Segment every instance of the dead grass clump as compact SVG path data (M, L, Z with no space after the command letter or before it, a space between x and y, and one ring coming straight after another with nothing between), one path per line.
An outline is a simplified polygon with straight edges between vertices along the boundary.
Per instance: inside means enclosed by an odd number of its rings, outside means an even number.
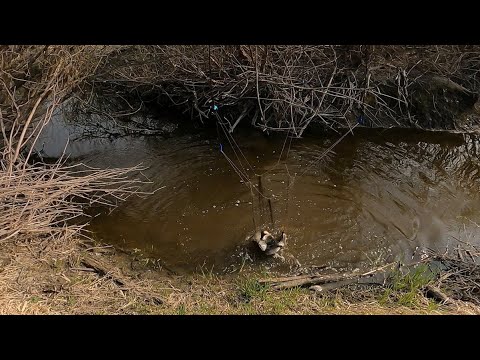
M129 178L128 174L142 169L138 167L127 169L99 169L89 168L83 165L74 165L66 166L60 161L53 165L45 165L37 164L9 172L0 172L0 193L2 210L0 214L0 244L19 235L34 236L59 236L59 234L75 234L83 226L73 224L72 220L84 215L84 208L96 204L111 206L133 194L138 193L139 187L145 182Z

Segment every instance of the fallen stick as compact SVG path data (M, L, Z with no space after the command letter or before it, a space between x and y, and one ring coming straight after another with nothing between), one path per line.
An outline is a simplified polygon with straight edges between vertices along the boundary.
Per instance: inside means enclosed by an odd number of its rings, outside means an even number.
M370 275L378 272L384 269L394 265L398 263L394 262L393 262L374 269L369 271L362 274L361 275L362 277ZM423 262L423 260L416 263L413 264L415 264Z
M125 284L125 280L120 276L112 271L104 264L100 261L91 257L85 257L81 260L81 264L88 268L90 268L94 270L99 276L106 276L108 273L108 277L112 279L117 285L124 286Z
M163 300L158 296L138 288L127 279L123 277L118 269L111 269L105 264L99 260L89 256L83 256L85 257L81 260L81 264L97 273L101 277L105 276L113 280L120 288L120 290L128 291L132 291L136 293L147 301L151 302L155 304L162 304ZM75 269L81 269L80 267ZM85 271L84 269L81 270Z
M337 282L348 279L357 278L361 276L359 274L349 273L344 274L340 274L318 275L314 275L307 278L295 279L272 284L272 288L276 290L292 288L293 287L299 287L303 286L314 285L331 282Z
M242 119L246 116L249 109L248 106L245 106L241 114L237 119L235 123L230 127L229 133L233 133L233 132L235 128Z
M93 269L88 267L76 267L74 268L70 268L70 270L74 271L78 271L93 272L97 272Z

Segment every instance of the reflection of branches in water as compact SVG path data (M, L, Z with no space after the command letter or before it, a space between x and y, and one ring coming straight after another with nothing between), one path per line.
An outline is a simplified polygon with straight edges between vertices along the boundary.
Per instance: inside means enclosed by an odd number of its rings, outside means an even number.
M76 140L94 138L117 138L135 135L146 136L165 136L170 134L175 128L175 126L168 126L159 127L159 124L145 114L143 106L143 102L135 109L131 111L125 110L125 104L119 104L116 99L110 100L103 98L96 98L90 102L86 102L75 96L68 106L64 106L64 113L65 117L75 124L75 128L80 130ZM133 109L133 106L125 100L129 107Z

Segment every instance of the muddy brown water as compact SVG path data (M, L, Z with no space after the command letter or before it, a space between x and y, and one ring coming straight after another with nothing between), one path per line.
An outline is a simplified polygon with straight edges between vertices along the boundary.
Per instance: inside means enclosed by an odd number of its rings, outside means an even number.
M234 136L249 164L244 161L245 171L254 185L258 185L257 175L261 174L265 197L271 197L274 229L284 229L288 236L285 252L286 261L263 258L247 239L256 228L272 228L269 209L265 201L260 202L257 191L251 192L220 151L220 143L230 159L239 166L230 144L214 130L176 135L166 139L154 137L132 137L70 141L67 150L73 160L100 167L129 166L141 163L149 168L143 172L154 183L145 187L146 191L161 187L155 194L140 198L132 197L112 212L98 208L89 228L98 240L128 249L138 249L146 256L159 259L169 268L179 272L188 272L200 269L217 272L234 272L243 269L269 268L283 270L290 268L294 257L302 266L329 266L337 268L360 268L399 258L408 261L419 256L425 247L440 251L454 248L464 242L479 246L480 223L479 166L480 141L476 135L400 130L357 129L334 148L333 152L318 162L314 162L340 135L307 135L302 139L293 139L290 147L286 145L280 163L279 159L286 135L267 136L255 131L237 130ZM55 157L62 151L71 129L57 123L46 129L44 153Z

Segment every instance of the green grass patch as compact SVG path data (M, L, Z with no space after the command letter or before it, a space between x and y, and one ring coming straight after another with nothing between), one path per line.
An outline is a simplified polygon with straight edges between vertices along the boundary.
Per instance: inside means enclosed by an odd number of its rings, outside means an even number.
M249 302L253 299L259 299L264 300L267 294L268 286L260 284L257 279L253 278L241 278L238 283L238 287L240 292L241 297L243 298L245 302Z
M424 287L433 281L435 277L435 273L431 271L429 267L425 264L420 264L420 265L410 270L405 274L398 270L394 272L391 276L389 284L385 290L380 296L379 303L383 305L387 305L393 303L407 307L414 308L418 306L420 297L422 296L421 291Z

